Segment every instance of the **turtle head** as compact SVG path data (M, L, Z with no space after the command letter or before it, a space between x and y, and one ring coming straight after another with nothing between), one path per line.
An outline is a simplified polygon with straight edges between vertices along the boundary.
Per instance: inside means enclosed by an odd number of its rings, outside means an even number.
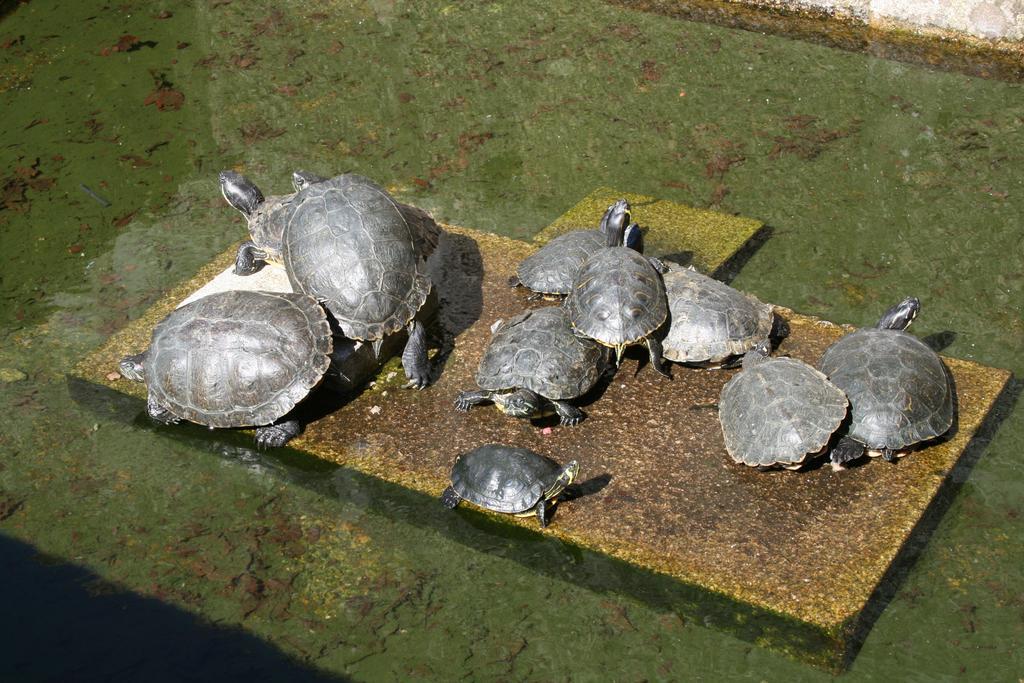
M745 353L742 362L742 368L745 370L753 367L765 361L770 358L771 350L771 341L767 339L761 341Z
M132 381L139 382L143 382L145 378L144 367L143 362L146 354L142 353L124 357L119 363L119 371L122 376Z
M917 315L920 309L920 302L918 298L914 297L908 297L888 310L880 319L876 326L877 329L904 330L908 327Z
M620 199L610 206L609 206L601 220L599 228L600 232L605 235L607 246L618 246L622 244L623 232L630 221L631 216L628 202L624 199Z
M328 179L316 174L302 170L293 171L292 178L292 183L296 192L300 192L310 185L326 181Z
M503 413L511 417L522 418L529 418L540 417L543 413L544 399L534 392L526 389L519 389L510 393L494 395L493 399L496 407Z
M573 460L567 464L553 484L544 492L543 497L546 500L554 499L562 493L564 489L571 485L579 475L579 465L577 461Z
M222 194L228 203L241 212L249 220L255 211L264 201L264 196L256 185L246 177L234 171L226 170L219 173L219 180Z
M631 223L624 231L622 245L641 253L643 252L643 237L640 227L635 223Z

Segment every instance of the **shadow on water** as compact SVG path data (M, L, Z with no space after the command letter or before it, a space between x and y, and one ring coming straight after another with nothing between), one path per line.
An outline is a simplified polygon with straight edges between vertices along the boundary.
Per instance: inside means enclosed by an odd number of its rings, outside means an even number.
M774 233L774 228L763 224L744 244L741 248L734 253L709 275L727 284L731 283L747 263L770 238Z
M1 21L20 7L28 4L30 0L0 0L0 19Z
M756 607L609 556L556 539L541 531L506 523L492 515L464 505L450 512L432 497L375 478L286 447L269 451L255 451L250 434L235 430L213 430L181 424L170 427L154 425L146 415L143 401L74 377L67 378L72 399L106 419L149 429L225 458L258 467L282 479L326 495L333 495L373 512L441 534L476 551L503 556L535 572L598 592L627 596L663 613L674 613L690 621L833 672L847 669L861 648L870 629L892 599L911 566L923 550L953 498L1001 424L1012 411L1024 387L1024 383L1011 380L884 577L857 621L833 633L814 625ZM603 475L577 485L569 499L592 493L606 485L611 476ZM557 525L557 507L551 519Z
M951 346L958 336L956 332L948 330L934 333L926 336L921 339L927 346L937 353L941 353L945 349Z
M343 681L347 679L301 664L265 641L238 628L218 626L154 598L143 597L108 581L86 569L43 554L30 545L0 534L0 604L4 604L4 617L0 623L0 635L5 653L0 668L0 677L16 680L148 680L238 680Z

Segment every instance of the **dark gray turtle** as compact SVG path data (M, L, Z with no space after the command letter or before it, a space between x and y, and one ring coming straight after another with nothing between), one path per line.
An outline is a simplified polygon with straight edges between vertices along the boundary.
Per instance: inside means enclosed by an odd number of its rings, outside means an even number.
M920 340L904 331L916 316L920 308L919 299L910 297L888 310L873 329L862 329L844 336L826 350L818 366L850 399L852 419L847 434L835 447L843 459L852 460L864 454L865 448L871 456L881 455L891 462L911 445L937 437L948 431L952 424L955 398L948 372L938 355Z
M770 343L765 339L744 355L742 365L743 369L724 385L719 400L719 416L727 451L735 462L751 466L768 467L777 465L797 470L806 458L822 452L847 414L848 404L846 396L821 373L802 361L788 357L770 358ZM832 460L833 469L840 469L843 463Z
M669 329L662 342L664 358L677 362L718 368L734 357L744 354L760 342L768 339L772 331L773 309L752 296L741 292L721 282L689 268L673 268L663 275L669 310Z
M226 171L219 176L224 197L248 219L252 240L240 246L234 271L241 276L257 271L262 261L279 253L294 290L312 295L326 306L347 338L371 342L376 352L385 336L406 328L410 335L401 358L410 386L425 387L430 380L424 327L415 317L432 286L425 272L425 260L436 246L442 231L424 211L396 203L384 189L363 176L348 174L329 179L299 170L292 175L296 193L267 200L253 183L238 173Z
M563 468L550 459L527 449L495 444L489 444L477 448L459 457L454 464L451 473L451 485L444 490L440 499L447 508L454 509L461 499L490 510L522 516L536 515L542 528L547 526L547 510L556 504L559 497L578 475L579 467L577 462L573 461Z
M608 245L609 239L618 240L620 233L630 221L629 206L625 199L620 199L609 207L602 218L598 229L571 231L556 237L518 264L516 276L510 279L510 286L522 285L540 295L567 295L571 290L573 281L583 263L591 256Z
M662 360L662 344L653 334L666 321L668 310L665 288L660 274L667 270L659 260L645 257L638 251L642 239L639 227L634 223L616 238L609 236L609 246L598 251L586 261L577 274L572 290L564 302L570 323L577 334L590 338L615 350L618 364L625 346L646 342L653 368L667 377Z
M540 417L554 410L563 425L576 425L585 417L582 410L566 402L584 394L596 384L606 368L607 353L598 343L574 335L561 305L526 311L496 328L480 362L475 380L482 390L461 392L455 402L455 408L465 411L474 405L490 401L504 413L514 417L527 418Z
M150 348L144 352L120 360L120 373L127 378L148 384L147 411L153 419L170 425L182 419L211 427L256 427L256 442L261 446L281 446L301 431L297 420L280 420L320 382L328 366L333 341L324 309L312 298L303 294L242 291L230 291L212 294L176 309L154 327Z
M358 175L344 175L324 181L306 185L293 199L283 235L282 254L289 280L295 290L312 295L326 307L347 338L371 342L378 350L385 336L407 329L410 337L402 354L403 367L412 387L422 388L430 382L424 326L415 316L431 290L431 280L427 274L422 245L423 237L385 190L368 179Z
M226 170L218 174L222 194L228 203L241 212L247 221L251 239L240 245L236 258L234 273L242 276L256 273L266 262L283 263L281 254L284 228L291 215L296 194L310 186L332 180L301 169L292 173L292 183L295 193L265 198L262 192L250 179L234 171ZM413 206L396 203L398 209L413 231L417 251L422 258L427 258L437 245L441 230L426 212Z

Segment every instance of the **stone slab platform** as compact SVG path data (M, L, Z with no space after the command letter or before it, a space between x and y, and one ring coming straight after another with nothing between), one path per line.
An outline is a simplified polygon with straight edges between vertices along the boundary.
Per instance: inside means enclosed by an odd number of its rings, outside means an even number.
M947 440L914 453L892 465L874 459L840 474L822 466L802 472L761 472L732 464L725 452L716 409L719 392L734 371L701 371L673 365L671 382L655 374L638 354L628 356L612 383L599 387L581 404L589 417L575 429L509 419L487 406L464 413L455 412L451 403L460 390L474 387L473 376L494 321L533 306L522 289L510 289L505 282L517 263L535 248L529 244L450 225L434 268L442 306L441 325L457 339L436 383L424 391L400 390L403 376L396 362L385 367L375 384L339 408L312 421L293 447L356 471L432 497L443 491L454 455L491 441L526 446L561 461L580 460L583 495L559 506L549 528L541 532L534 520L500 516L500 522L575 545L588 555L609 558L616 574L630 567L657 580L653 599L674 610L680 601L669 596L668 584L686 586L686 603L717 600L735 613L726 629L743 634L751 614L779 618L747 637L761 644L778 645L804 658L835 663L874 591L940 489L1009 378L1009 373L962 360L945 359L956 382L959 414L955 433ZM230 266L235 252L232 248L81 362L75 374L89 382L143 398L143 385L105 378L123 355L146 347L152 326L186 296ZM791 330L779 351L813 363L830 343L850 329L779 309ZM692 252L695 261L714 269L760 227L752 220L741 229L730 219L732 246L675 243L661 246L660 253ZM602 190L584 200L592 207L583 220L594 223L609 203ZM645 225L644 205L635 203L634 217ZM491 516L462 506L457 514ZM799 632L793 638L778 634L790 625Z

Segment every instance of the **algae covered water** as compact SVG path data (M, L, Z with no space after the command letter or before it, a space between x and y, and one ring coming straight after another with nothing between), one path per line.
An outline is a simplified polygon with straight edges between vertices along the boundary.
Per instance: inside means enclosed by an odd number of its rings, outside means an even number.
M1023 93L1019 85L938 72L782 39L627 11L602 3L230 2L102 4L35 1L0 5L0 101L3 111L0 216L0 411L0 558L5 576L0 593L16 618L4 620L2 673L14 679L262 676L383 680L413 677L521 680L826 679L830 674L694 619L580 584L579 575L613 571L568 546L536 542L496 525L484 527L329 465L210 442L185 429L173 438L109 404L97 407L64 380L73 363L244 234L243 222L218 194L217 171L235 167L271 193L287 191L291 170L364 173L444 221L526 239L599 185L760 218L772 231L733 282L763 299L835 321L864 325L908 293L924 302L913 331L953 355L1024 372ZM1023 421L1015 383L982 439L988 442L916 562L903 578L845 674L852 680L934 679L1015 680L1024 672L1024 546L1021 531ZM631 578L595 576L590 585L615 585Z

